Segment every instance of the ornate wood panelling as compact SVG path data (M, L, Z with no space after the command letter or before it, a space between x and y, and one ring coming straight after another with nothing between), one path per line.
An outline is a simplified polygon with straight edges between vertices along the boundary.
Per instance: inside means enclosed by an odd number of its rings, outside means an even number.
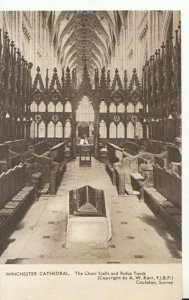
M28 116L29 110L31 92L32 84L31 73L32 63L28 63L21 54L20 50L15 48L14 42L10 40L7 32L6 31L2 37L2 32L0 29L0 140L3 141L16 139L20 138L27 137L29 133L29 128L30 122L26 115Z
M149 130L149 137L153 139L174 142L176 136L180 136L180 125L181 103L181 39L180 24L175 33L174 43L172 37L167 40L166 44L162 42L161 49L156 49L155 54L148 60L143 68L143 77L142 81L143 87L144 111L144 118L143 120L145 128L145 137L147 134L147 127Z

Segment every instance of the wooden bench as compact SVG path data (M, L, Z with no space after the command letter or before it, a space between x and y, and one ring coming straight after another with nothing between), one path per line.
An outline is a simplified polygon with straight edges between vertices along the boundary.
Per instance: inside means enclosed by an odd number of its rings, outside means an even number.
M144 187L144 200L149 207L156 215L160 215L168 226L172 234L177 236L177 237L181 238L181 210L182 206L181 189L181 178L179 175L160 167L159 165L153 165L153 187Z
M65 155L65 142L61 142L54 146L49 149L49 150L45 152L46 155L43 154L41 155L34 154L32 159L31 160L27 162L26 166L27 174L27 178L29 182L32 182L32 174L37 172L41 172L42 174L42 183L43 187L47 187L47 183L49 185L49 189L45 188L49 193L53 195L56 194L57 190L59 186L63 176L66 170L67 162Z
M16 224L20 221L24 214L35 197L35 191L33 186L25 186L25 166L21 164L11 169L10 168L7 172L0 175L0 240L2 241L6 240Z
M181 239L181 234L182 228L181 230L182 224L182 219L181 212L182 211L177 208L153 187L144 188L144 198L145 202L155 215L156 215L162 218L168 227L172 235Z
M118 146L112 143L107 143L107 158L108 162L107 162L105 167L107 172L109 175L111 179L113 184L115 184L114 179L114 171L113 164L122 160L123 158L123 152L124 150Z

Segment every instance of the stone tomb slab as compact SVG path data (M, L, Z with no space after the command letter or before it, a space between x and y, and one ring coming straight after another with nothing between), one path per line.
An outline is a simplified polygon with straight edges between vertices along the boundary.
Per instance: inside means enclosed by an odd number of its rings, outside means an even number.
M98 190L89 186L85 186L78 189L73 190L69 192L69 215L67 227L66 244L66 248L88 249L93 248L109 248L107 243L111 236L110 223L106 215L105 202L104 193L102 190Z
M76 216L78 217L73 217L69 218L67 228L66 244L66 248L77 248L81 249L92 248L108 248L109 232L109 226L108 221L106 217L82 217Z

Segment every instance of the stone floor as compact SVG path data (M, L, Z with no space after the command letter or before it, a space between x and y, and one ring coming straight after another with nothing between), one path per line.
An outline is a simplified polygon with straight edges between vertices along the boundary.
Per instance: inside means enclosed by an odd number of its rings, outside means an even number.
M45 195L33 204L10 238L5 250L1 256L0 263L7 264L16 263L20 264L51 263L130 263L179 263L181 260L180 244L172 238L168 232L166 226L163 221L154 216L148 207L134 195L124 196L118 196L117 192L105 170L105 166L101 163L93 158L91 167L87 166L80 167L78 158L67 164L67 168L56 196ZM93 247L89 248L77 247L66 248L66 231L68 215L68 202L69 190L83 186L87 184L99 189L103 189L105 193L106 207L112 238L108 243L108 247Z

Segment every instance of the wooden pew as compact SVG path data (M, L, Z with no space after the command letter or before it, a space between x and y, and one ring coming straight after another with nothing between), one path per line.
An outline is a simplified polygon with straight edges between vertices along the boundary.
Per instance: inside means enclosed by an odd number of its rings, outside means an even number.
M9 160L9 146L5 144L0 144L0 174L7 171L8 170Z
M144 200L150 208L156 215L160 215L164 220L170 229L171 233L176 234L177 237L181 238L181 211L182 207L181 188L181 177L177 174L167 170L157 165L153 165L153 175L154 179L153 183L153 187L148 188L144 188Z
M16 166L12 169L10 169L6 172L0 175L0 241L2 242L7 239L7 238L13 229L15 225L19 222L23 215L26 211L33 200L35 195L34 192L34 187L30 186L25 186L25 166L21 164Z
M138 155L126 157L123 157L122 161L113 164L115 180L115 182L118 192L119 195L125 195L126 191L129 194L135 194L139 195L140 193L140 189L137 190L139 190L138 194L137 192L135 193L131 187L131 174L136 174L134 175L133 176L133 181L135 177L136 179L140 177L141 179L140 169L140 165L143 164L152 164L154 161L154 155L141 151ZM145 177L143 177L143 180L145 180Z
M42 174L42 183L43 187L48 185L47 192L49 191L50 194L56 194L58 188L62 179L64 173L66 169L66 164L67 162L65 154L65 147L66 143L62 142L52 147L47 151L41 155L34 154L31 160L28 161L26 165L26 174L28 182L32 183L32 174L41 172Z
M107 143L107 154L108 162L106 164L106 170L108 173L113 183L114 184L115 184L114 175L114 171L113 164L122 160L123 158L123 153L124 149L112 143Z
M49 149L48 145L47 140L42 140L44 141L41 141L29 146L29 149L32 149L34 152L35 153L39 155L45 152Z
M147 140L144 142L145 150L145 151L153 154L160 154L162 152L166 151L166 143L165 143L161 141L151 140Z
M139 152L141 148L141 146L137 143L133 141L127 140L125 143L125 151L130 154L133 155L137 155Z

